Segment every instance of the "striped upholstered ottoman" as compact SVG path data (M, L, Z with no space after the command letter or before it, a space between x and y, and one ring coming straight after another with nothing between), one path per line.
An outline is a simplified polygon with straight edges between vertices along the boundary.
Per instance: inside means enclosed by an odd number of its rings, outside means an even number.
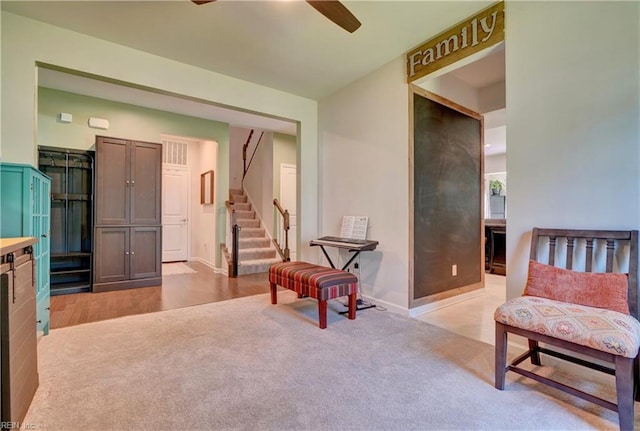
M277 285L297 292L299 298L307 296L318 300L319 327L324 330L327 325L327 300L333 299L344 296L348 296L348 318L352 320L356 318L356 302L358 279L354 274L344 271L303 262L283 262L272 265L269 270L269 278L272 304L277 304Z

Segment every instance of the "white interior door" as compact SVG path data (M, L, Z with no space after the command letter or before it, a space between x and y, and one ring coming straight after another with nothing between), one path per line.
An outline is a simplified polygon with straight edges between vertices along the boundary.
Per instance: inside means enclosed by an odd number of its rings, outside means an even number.
M290 219L289 241L290 257L292 261L296 260L296 214L297 210L296 185L296 180L297 174L296 165L286 164L281 164L280 169L280 203L282 208L289 211ZM284 247L284 236L282 236L282 240L280 242L281 246Z
M188 209L190 192L189 183L189 172L187 168L183 168L163 165L162 202L162 228L163 236L162 241L163 245L162 262L180 261L184 261L188 259L189 232L189 224Z

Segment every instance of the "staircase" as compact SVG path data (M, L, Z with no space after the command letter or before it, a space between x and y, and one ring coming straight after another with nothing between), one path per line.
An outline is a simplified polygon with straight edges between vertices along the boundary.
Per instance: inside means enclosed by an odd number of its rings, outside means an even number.
M259 219L248 200L241 190L231 189L229 193L235 209L237 222L241 229L239 237L239 254L238 275L242 275L267 272L271 265L282 261L277 255L276 251ZM231 260L227 253L224 253L228 264Z

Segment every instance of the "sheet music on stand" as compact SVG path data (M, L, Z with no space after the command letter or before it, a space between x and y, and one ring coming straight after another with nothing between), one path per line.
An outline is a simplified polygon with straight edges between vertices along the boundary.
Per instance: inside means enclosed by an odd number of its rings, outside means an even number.
M368 216L343 216L341 228L339 237L344 238L363 240L366 240L368 224ZM370 308L376 308L375 304L365 301L360 297L357 300L357 310L362 310ZM356 271L359 281L361 277L360 270L360 257L358 253L357 262L353 267L355 273ZM360 283L358 283L358 296L361 296L360 289ZM340 257L342 257L345 250L339 250ZM340 314L344 314L348 312L340 312Z
M343 216L340 234L339 236L342 238L348 238L364 240L366 239L368 223L368 216Z

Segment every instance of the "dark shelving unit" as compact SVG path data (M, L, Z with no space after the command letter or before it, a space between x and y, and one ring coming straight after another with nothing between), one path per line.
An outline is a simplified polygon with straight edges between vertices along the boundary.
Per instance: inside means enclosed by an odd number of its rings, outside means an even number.
M92 291L93 217L94 159L94 152L42 146L39 149L39 169L51 178L51 221L50 242L51 246L50 265L51 295L56 295Z

